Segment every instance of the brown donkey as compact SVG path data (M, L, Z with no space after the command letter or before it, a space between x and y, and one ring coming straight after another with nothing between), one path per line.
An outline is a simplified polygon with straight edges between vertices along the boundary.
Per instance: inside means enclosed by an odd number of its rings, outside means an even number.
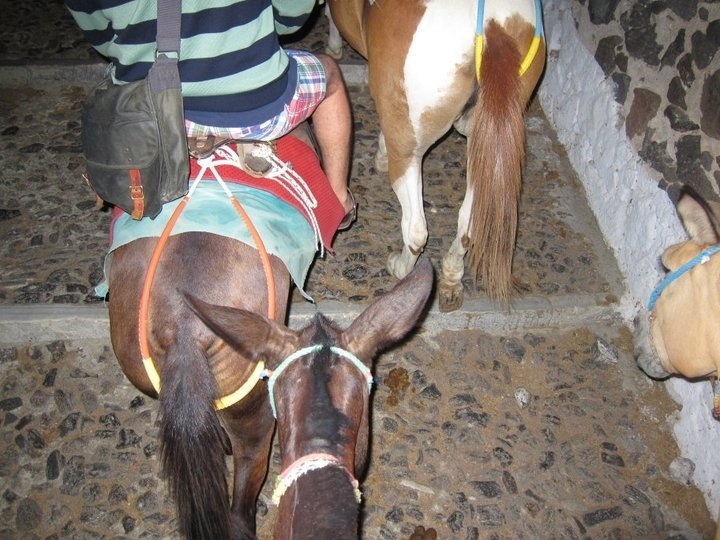
M276 232L270 256L236 237L225 237L229 229L245 230L254 228L238 217L220 185L227 188L217 171L238 171L227 165L232 148L224 146L191 166L199 171L197 189L177 223L178 233L169 235L162 251L156 251L157 237L136 237L113 249L109 266L109 315L112 345L119 363L130 381L141 391L160 400L160 447L163 472L177 506L180 533L189 538L222 539L255 538L257 498L266 477L275 422L253 348L250 353L237 350L208 328L187 303L185 294L210 302L272 317L278 325L285 321L291 281L297 266L271 253L281 252L302 258L306 270L313 259L322 230L335 231L345 211L336 199L328 206L318 205L318 213L332 214L331 223L317 233L299 211L266 192L238 186L246 197L242 204L257 200L258 230L269 221ZM299 132L278 141L278 156L283 148L293 148L294 171L305 165L315 171L324 197L331 192L307 138ZM154 221L136 222L120 215L113 236L153 225ZM237 330L260 349L264 338L252 327ZM233 485L229 491L226 481L225 455L233 453ZM187 230L189 223L207 227L211 221L220 227L218 232ZM211 180L203 176L211 164L216 176ZM194 207L195 218L182 221Z

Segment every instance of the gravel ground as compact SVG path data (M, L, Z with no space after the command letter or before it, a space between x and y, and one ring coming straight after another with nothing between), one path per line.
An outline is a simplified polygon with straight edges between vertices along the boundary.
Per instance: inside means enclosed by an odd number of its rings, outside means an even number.
M498 336L478 330L455 332L423 329L405 344L381 356L376 363L371 462L363 486L362 538L403 539L419 524L436 528L440 538L623 538L711 538L712 525L698 490L682 483L685 463L674 461L677 456L667 421L675 407L662 388L648 382L632 365L628 332L597 328L525 330ZM0 348L3 389L0 438L0 476L3 485L0 506L0 538L176 538L174 509L158 473L156 403L138 393L124 378L107 343L99 340L24 343ZM260 538L271 538L275 508L268 502L280 459L275 448L269 478L258 504Z

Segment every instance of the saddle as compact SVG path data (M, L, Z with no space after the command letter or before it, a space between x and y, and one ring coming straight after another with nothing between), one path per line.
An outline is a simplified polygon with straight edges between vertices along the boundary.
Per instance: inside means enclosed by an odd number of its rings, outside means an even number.
M261 178L271 169L272 163L267 156L276 154L277 144L275 140L271 141L236 139L211 135L196 137L188 137L188 148L190 156L199 159L210 157L218 148L227 145L232 145L240 159L240 166L244 172L256 178ZM307 122L303 122L285 136L293 136L301 140L313 149L316 155L320 156L319 147L315 139L314 135Z

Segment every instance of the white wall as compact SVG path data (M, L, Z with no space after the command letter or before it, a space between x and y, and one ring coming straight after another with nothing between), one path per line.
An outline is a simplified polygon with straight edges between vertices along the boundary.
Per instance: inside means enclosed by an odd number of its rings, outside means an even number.
M613 99L613 82L605 79L603 72L578 37L574 19L566 0L545 0L544 7L546 37L548 45L548 64L539 92L540 101L584 186L588 200L608 244L614 251L621 270L626 279L627 291L621 302L621 314L630 326L636 315L647 316L644 306L663 273L657 258L667 246L686 237L667 194L658 187L658 178L639 158L627 139L619 107ZM691 383L681 379L673 379L665 383L669 392L682 407L679 417L669 419L683 456L695 462L694 483L703 491L710 514L717 517L720 506L720 462L717 458L717 450L720 446L720 426L711 416L711 395L709 382Z

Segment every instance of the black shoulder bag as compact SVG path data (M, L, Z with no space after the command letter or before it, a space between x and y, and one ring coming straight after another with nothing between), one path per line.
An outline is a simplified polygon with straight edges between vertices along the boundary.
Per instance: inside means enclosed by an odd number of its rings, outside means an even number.
M183 197L188 192L189 164L178 63L180 42L181 0L158 0L156 58L146 79L122 85L114 84L109 73L103 81L91 91L84 104L82 114L82 143L87 163L87 180L98 196L108 203L118 206L136 219L157 217L164 203Z

